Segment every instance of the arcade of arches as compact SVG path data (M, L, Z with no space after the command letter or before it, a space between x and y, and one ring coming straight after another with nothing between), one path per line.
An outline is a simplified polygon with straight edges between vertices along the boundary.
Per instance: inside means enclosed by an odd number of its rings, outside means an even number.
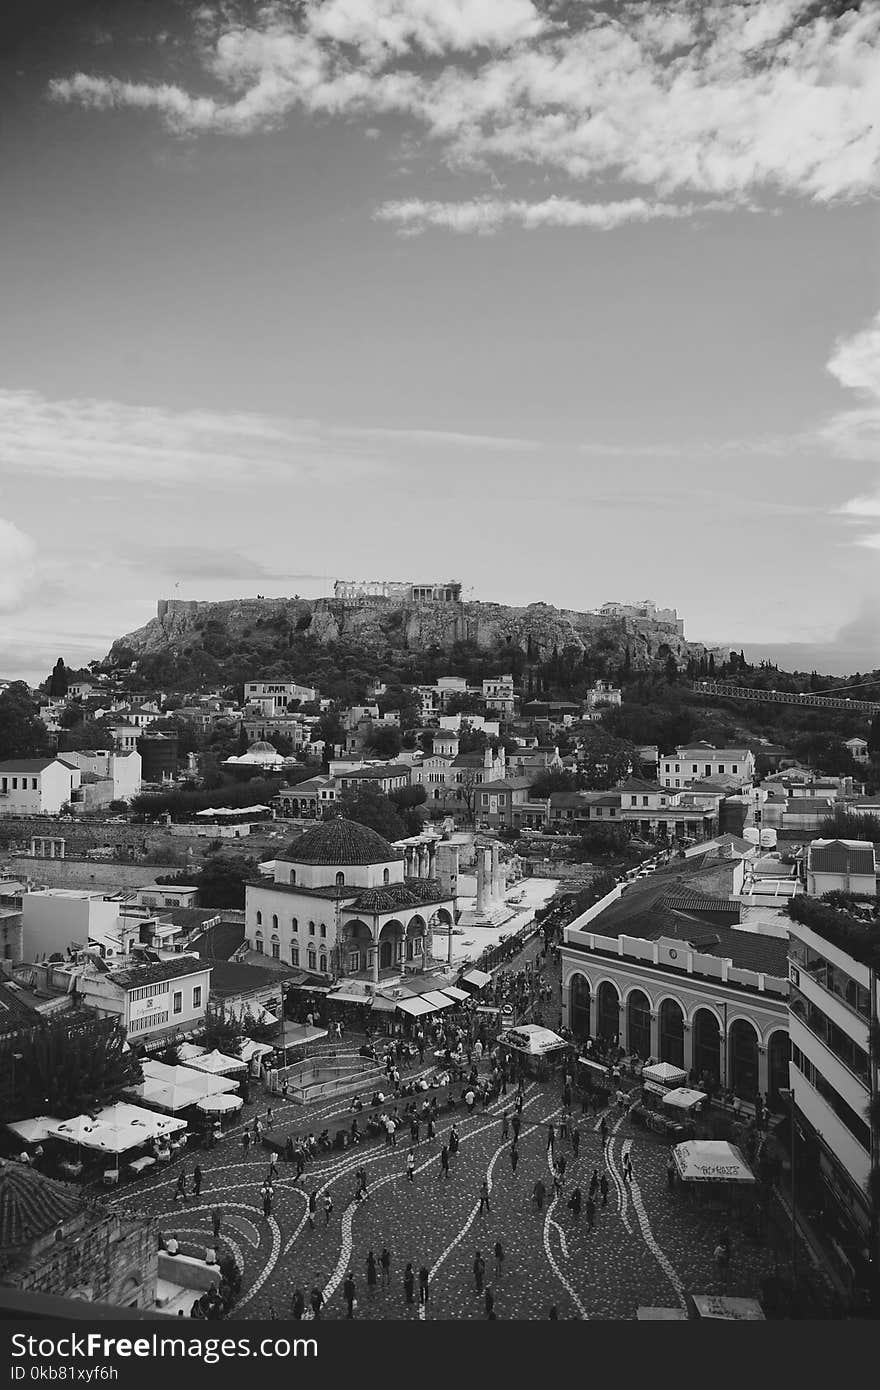
M777 1103L780 1090L787 1088L790 1041L785 1027L771 1032L764 1050L756 1025L743 1017L731 1020L725 1049L722 1023L712 1008L697 1006L689 1024L679 1001L666 997L655 1010L646 992L633 987L622 1002L616 985L608 980L600 981L594 990L586 976L578 972L572 974L568 988L568 1021L575 1039L581 1042L590 1037L619 1040L628 1052L644 1059L650 1056L712 1079L715 1085L726 1085L742 1100L753 1101L760 1090L771 1104Z

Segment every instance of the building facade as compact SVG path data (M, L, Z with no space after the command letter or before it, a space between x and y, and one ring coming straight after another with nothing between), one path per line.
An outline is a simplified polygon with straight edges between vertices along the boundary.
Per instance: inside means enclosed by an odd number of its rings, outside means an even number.
M678 747L674 756L665 756L661 762L661 780L666 787L688 787L693 781L712 780L720 776L730 778L738 787L750 785L754 778L755 770L755 757L750 749L717 748L707 743L700 743L692 747Z

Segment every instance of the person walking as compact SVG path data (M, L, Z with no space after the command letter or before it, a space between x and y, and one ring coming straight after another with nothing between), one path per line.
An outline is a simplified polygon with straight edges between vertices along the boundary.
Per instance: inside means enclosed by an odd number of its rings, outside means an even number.
M503 1245L500 1239L495 1242L494 1250L495 1268L495 1282L500 1282L502 1277L505 1254Z
M555 1129L553 1124L549 1123L547 1127L547 1151L552 1152L554 1147L555 1139Z
M436 1125L432 1114L432 1116L428 1119L427 1126L427 1139L428 1145L432 1143L436 1137Z
M600 1133L603 1149L607 1142L608 1134L608 1129L606 1120L603 1114L600 1124Z
M671 1153L666 1165L667 1188L671 1193L675 1187L676 1170L676 1166Z
M571 1138L573 1155L575 1160L577 1160L579 1155L580 1139L580 1129L575 1125L572 1130Z
M200 1194L202 1183L202 1171L198 1163L194 1166L193 1177L193 1189L196 1200L200 1200Z
M450 1167L449 1158L449 1148L444 1144L441 1150L440 1157L440 1162L441 1172L448 1180Z
M292 1303L292 1315L293 1319L298 1321L303 1319L305 1308L305 1298L301 1288L297 1287L294 1293Z
M533 1189L533 1201L536 1209L539 1213L543 1211L543 1206L546 1193L546 1188L542 1180L538 1179L535 1183Z
M581 1191L579 1187L575 1187L568 1202L568 1206L572 1213L575 1220L578 1220L580 1216L582 1199L581 1195Z
M269 1130L274 1129L273 1111L271 1107L268 1107L266 1114L266 1123Z
M512 1128L514 1139L514 1141L518 1141L521 1127L521 1117L519 1113L515 1113L512 1118Z
M409 1182L414 1182L414 1178L415 1158L414 1149L410 1148L407 1156L406 1175Z
M263 1212L265 1219L271 1218L272 1202L274 1194L274 1190L271 1184L265 1183L263 1190Z
M481 1184L480 1195L479 1216L483 1214L484 1209L491 1214L490 1198L488 1182L485 1177Z
M323 1292L316 1286L314 1286L310 1296L310 1301L313 1313L314 1320L321 1320L321 1310L325 1302Z
M430 1275L428 1267L423 1264L420 1268L418 1275L419 1285L419 1304L427 1309L429 1294L429 1281Z
M222 1209L219 1207L215 1207L212 1212L212 1223L213 1237L215 1245L219 1242L222 1224Z
M548 1313L548 1320L558 1320L558 1309L556 1305L552 1305Z
M502 1142L506 1141L509 1136L509 1112L505 1111L502 1119L501 1138Z
M587 1199L585 1206L588 1230L594 1229L596 1210L596 1204L594 1198L590 1195Z
M609 1188L608 1176L603 1172L599 1185L602 1201L602 1206L607 1208L607 1203Z
M623 1156L623 1179L625 1183L631 1183L633 1176L633 1169L629 1151Z
M460 1145L460 1139L457 1127L454 1123L450 1131L449 1146L449 1153L451 1158L456 1158Z
M558 1160L557 1167L561 1181L564 1183L565 1174L567 1166L567 1161L566 1157L563 1153Z
M511 1166L513 1176L516 1175L519 1158L519 1153L517 1144L515 1141L511 1148L511 1152L510 1156Z
M366 1272L367 1290L368 1298L372 1299L375 1293L377 1282L377 1269L375 1257L371 1248L367 1254L366 1265Z
M589 1196L595 1198L599 1188L599 1178L598 1169L594 1167L589 1186Z
M391 1257L390 1252L387 1247L383 1245L380 1258L381 1272L381 1286L384 1291L390 1286L390 1275Z
M317 1190L313 1189L308 1198L308 1221L310 1229L314 1230L315 1224L315 1219L317 1208Z
M333 1203L331 1194L328 1190L324 1200L325 1227L329 1225L333 1210Z
M492 1320L494 1317L494 1294L491 1285L487 1285L485 1290L484 1299L485 1310L487 1319Z
M403 1281L405 1296L406 1305L412 1305L414 1301L415 1278L412 1265L411 1263L407 1263L405 1270Z
M356 1286L352 1271L349 1270L343 1285L343 1294L347 1308L346 1319L353 1319L353 1311L356 1304Z
M242 1136L242 1146L245 1159L248 1156L251 1139L250 1130L245 1129Z
M483 1293L483 1285L485 1266L485 1262L480 1251L476 1250L473 1266L473 1272L476 1295Z
M187 1195L187 1183L186 1170L182 1169L178 1177L175 1195L175 1203L179 1197L186 1201Z

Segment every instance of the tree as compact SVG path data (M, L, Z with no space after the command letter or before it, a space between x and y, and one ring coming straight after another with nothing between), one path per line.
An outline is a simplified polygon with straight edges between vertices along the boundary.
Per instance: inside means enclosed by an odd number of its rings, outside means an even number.
M400 728L393 724L373 726L369 734L366 744L367 749L381 757L394 758L400 753L402 746L402 737Z
M420 806L427 801L427 793L425 787L420 784L415 784L389 792L389 799L400 812Z
M225 1055L240 1056L243 1031L240 1021L235 1015L228 1013L223 1006L209 1004L206 1009L204 1020L204 1044L209 1051L218 1050Z
M840 810L824 820L820 827L819 834L821 838L832 839L850 839L875 843L880 843L880 817L872 814L862 815Z
M582 833L574 854L575 859L583 861L599 857L619 857L629 849L629 836L623 826L599 825L589 824Z
M577 773L559 769L549 769L538 775L533 782L529 790L530 798L540 800L547 798L556 792L573 791L579 789L579 778Z
M143 1074L133 1053L123 1050L126 1039L124 1028L116 1018L88 1018L69 1023L63 1015L56 1018L48 1017L37 1026L21 1033L8 1035L0 1041L0 1111L5 1119L30 1117L36 1103L41 1113L65 1119L116 1100L123 1090L140 1083Z
M873 716L868 736L868 748L869 756L875 760L880 760L880 711Z
M13 682L6 691L0 692L0 759L37 757L45 754L48 746L48 737L46 727L38 717L27 686L24 682Z
M249 880L258 878L257 862L251 858L235 858L224 855L216 855L206 861L199 874L194 878L189 874L189 881L199 888L199 906L243 910L245 905L245 884Z
M48 694L50 698L59 699L66 697L68 689L67 671L63 659L59 657L50 675L48 682Z
M469 692L460 692L452 695L447 702L444 712L449 715L460 714L464 715L481 713L484 708L484 701L481 694Z
M467 812L468 820L474 822L476 801L483 774L475 768L466 768L461 771L461 781L456 784L456 790L464 804Z
M356 792L345 791L335 804L337 812L345 818L374 830L387 840L394 841L406 837L406 826L388 796L371 788L366 787Z

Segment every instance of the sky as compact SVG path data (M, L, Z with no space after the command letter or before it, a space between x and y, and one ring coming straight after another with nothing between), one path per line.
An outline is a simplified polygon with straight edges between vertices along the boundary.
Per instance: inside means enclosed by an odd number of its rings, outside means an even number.
M880 4L785 0L321 0L191 4L170 0L36 1L11 9L0 67L0 676L41 680L59 655L78 667L154 616L156 599L329 594L334 579L460 580L469 599L585 609L650 597L684 616L686 636L802 668L842 673L880 665Z

